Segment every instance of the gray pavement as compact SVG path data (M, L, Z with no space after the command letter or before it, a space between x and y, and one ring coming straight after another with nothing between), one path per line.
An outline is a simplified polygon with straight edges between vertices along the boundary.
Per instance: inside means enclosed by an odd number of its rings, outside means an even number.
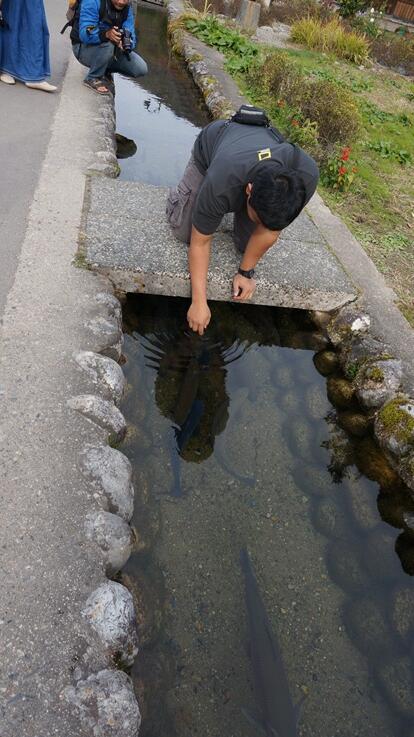
M166 221L165 214L166 188L136 183L114 181L109 179L93 179L90 184L89 206L85 231L86 257L88 264L101 273L109 276L116 289L124 291L174 295L188 297L190 293L186 246L175 239ZM335 309L356 298L357 293L337 259L330 251L324 239L307 214L303 214L283 232L276 247L271 249L259 263L257 269L257 289L252 301L258 304L327 311ZM229 232L221 231L214 236L208 280L208 298L227 301L231 299L231 282L240 262L240 255L235 249Z
M40 91L27 89L21 82L11 86L0 83L0 162L1 173L0 194L0 319L3 312L7 294L12 284L27 223L28 212L36 186L50 136L50 126L59 103L60 93L48 94ZM52 70L51 82L60 88L70 53L70 44L67 38L63 39L59 32L63 25L67 4L66 0L45 0L50 33L50 47Z
M82 212L86 169L96 160L97 135L94 127L102 118L106 103L81 85L82 70L72 57L59 98L33 97L34 104L52 105L47 117L40 118L42 127L36 145L42 146L30 160L31 188L22 193L18 212L22 244L13 255L14 263L20 253L12 284L12 268L2 286L8 293L0 332L0 501L2 510L0 528L0 737L87 737L93 729L82 725L64 697L64 689L72 684L75 667L78 677L108 666L108 657L99 645L91 647L91 634L80 614L89 594L105 580L104 560L98 548L86 539L84 527L86 513L100 508L96 492L79 470L79 454L88 443L106 444L107 432L67 406L72 395L96 393L96 386L73 358L80 349L98 351L103 347L98 324L109 325L108 309L95 296L109 285L102 278L73 266ZM34 130L39 125L37 110L29 117ZM13 232L13 244L20 245L17 231ZM25 165L21 159L22 179ZM64 0L56 5L63 9Z

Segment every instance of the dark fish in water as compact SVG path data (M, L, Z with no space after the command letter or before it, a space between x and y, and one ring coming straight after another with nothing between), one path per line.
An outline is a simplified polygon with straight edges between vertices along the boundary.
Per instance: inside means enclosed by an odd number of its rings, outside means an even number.
M300 707L295 707L290 696L289 687L280 649L277 639L272 630L260 593L249 555L246 549L242 549L240 555L240 562L245 580L245 596L248 615L250 651L253 673L254 687L258 711L258 715L245 713L249 719L265 737L298 737L298 724Z
M204 401L195 398L187 418L182 426L175 430L178 450L180 453L183 451L199 425L204 412Z

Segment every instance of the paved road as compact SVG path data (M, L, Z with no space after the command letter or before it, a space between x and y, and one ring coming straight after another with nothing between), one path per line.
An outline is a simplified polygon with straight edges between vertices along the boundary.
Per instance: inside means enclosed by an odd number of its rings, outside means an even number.
M59 100L59 94L47 94L39 91L26 89L21 83L10 87L0 82L0 168L1 174L0 197L0 318L2 317L7 296L13 281L27 222L27 216L38 180L41 167L50 137L50 128ZM62 37L59 32L65 22L66 0L45 0L50 32L50 46L52 70L51 81L57 85L61 84L70 52L70 44L68 36Z

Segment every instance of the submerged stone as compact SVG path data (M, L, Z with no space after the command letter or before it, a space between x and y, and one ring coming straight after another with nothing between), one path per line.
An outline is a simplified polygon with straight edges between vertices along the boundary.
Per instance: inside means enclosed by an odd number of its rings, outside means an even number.
M390 656L395 649L395 642L393 642L392 633L387 624L386 619L381 609L380 602L367 596L356 597L356 598L345 607L344 618L346 628L351 640L356 642L358 649L368 657L371 663L376 661L379 662L383 661L384 656Z
M414 687L414 683L411 660L409 657L402 657L386 663L378 669L378 675L383 688L387 697L395 709L403 716L408 719L414 717L414 703L413 699Z
M365 531L373 529L378 526L380 519L379 513L377 507L377 493L373 488L369 488L369 482L364 477L356 478L351 477L344 480L345 492L348 492L349 507L353 517L361 529Z
M386 492L381 491L377 499L377 504L379 512L383 521L396 528L401 529L406 525L405 519L407 515L414 517L414 501L404 489L397 487Z
M336 539L343 538L347 535L349 526L343 511L333 498L322 498L317 504L313 516L314 524L317 530L327 537L332 537Z
M335 376L330 376L327 381L327 392L329 401L338 409L347 409L354 403L355 393L355 388L351 382L344 378Z
M414 633L414 592L413 587L403 586L393 591L392 604L392 617L393 625L398 634L406 641L406 645L410 647Z
M139 707L134 694L133 684L129 676L125 672L114 670L104 670L91 675L87 679L81 680L73 687L66 688L63 694L67 702L76 708L83 728L91 731L94 737L138 737L141 718Z
M315 354L313 358L314 365L319 373L323 376L327 376L331 374L335 371L338 366L338 355L334 351L328 350L322 350Z
M120 584L113 581L107 581L96 589L88 598L82 614L89 623L98 636L103 645L113 659L115 663L119 662L126 666L131 666L138 652L138 645L137 626L132 596L128 590Z
M401 575L399 562L395 552L395 533L389 532L381 528L377 528L364 540L364 549L363 564L369 574L370 578L383 582L396 580Z
M106 572L107 576L112 576L116 573L124 566L132 551L133 543L133 536L132 531L127 522L117 515L104 511L92 512L87 515L85 519L85 529L87 538L95 542L100 548L104 557Z
M355 445L355 459L358 469L368 478L374 481L378 482L379 486L384 489L399 487L401 483L397 473L392 467L375 441L369 437L364 437Z
M346 410L338 413L337 418L338 424L349 434L356 437L362 437L367 434L372 424L372 420L368 416L356 411L350 410Z
M395 544L395 549L400 559L403 570L410 576L414 576L414 541L412 536L408 532L403 532L398 537Z
M133 599L137 622L137 628L140 645L143 647L150 645L156 640L160 632L163 621L164 613L159 594L139 568L133 571L122 572L121 582L128 589L131 594Z
M361 564L361 560L364 554L359 547L356 540L340 541L331 543L327 552L327 563L330 574L334 582L338 585L345 591L352 593L359 593L366 588L369 579Z

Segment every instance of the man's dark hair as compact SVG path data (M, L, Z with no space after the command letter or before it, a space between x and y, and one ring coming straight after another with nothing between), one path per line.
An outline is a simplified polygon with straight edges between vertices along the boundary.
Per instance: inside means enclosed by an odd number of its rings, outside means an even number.
M270 230L279 231L288 226L300 213L305 203L306 192L304 184L301 178L295 171L282 169L273 162L265 162L257 168L251 180L252 188L249 204L254 209L263 225Z

